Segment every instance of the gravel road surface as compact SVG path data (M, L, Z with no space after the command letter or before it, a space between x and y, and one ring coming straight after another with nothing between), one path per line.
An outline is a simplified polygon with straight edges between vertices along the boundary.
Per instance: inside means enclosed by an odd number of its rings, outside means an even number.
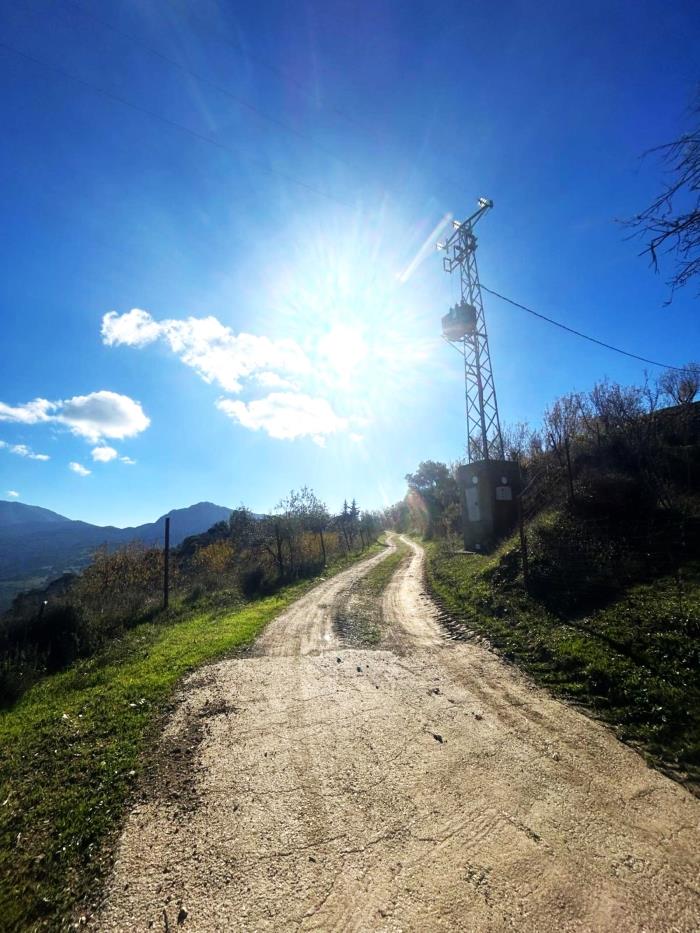
M158 775L127 819L102 911L91 924L99 931L417 931L697 931L700 927L700 802L618 742L609 730L534 687L526 678L482 647L444 640L432 604L423 591L423 552L415 543L383 596L384 640L377 650L346 649L333 631L332 617L356 580L385 555L376 556L323 583L267 627L251 657L224 661L196 673L185 685L157 749Z

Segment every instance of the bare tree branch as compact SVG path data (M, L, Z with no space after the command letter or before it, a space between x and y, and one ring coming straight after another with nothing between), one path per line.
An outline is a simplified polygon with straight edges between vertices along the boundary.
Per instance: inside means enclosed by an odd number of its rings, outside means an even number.
M700 90L690 113L695 126L676 140L653 148L644 154L658 156L672 180L666 183L664 189L644 211L624 223L633 230L633 236L639 236L647 242L641 255L648 255L655 271L659 272L660 254L672 254L674 259L674 269L668 283L671 288L671 300L675 290L684 286L700 274Z

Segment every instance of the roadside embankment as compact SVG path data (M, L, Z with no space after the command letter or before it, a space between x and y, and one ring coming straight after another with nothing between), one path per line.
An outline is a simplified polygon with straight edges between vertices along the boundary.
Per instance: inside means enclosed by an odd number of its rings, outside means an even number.
M457 553L440 544L427 544L427 580L430 591L457 624L453 628L459 635L484 637L506 659L514 662L544 687L579 703L616 728L618 736L641 750L650 762L680 780L697 793L700 783L700 562L685 564L680 586L678 576L662 576L648 583L632 585L616 598L586 614L569 617L552 613L523 589L522 579L509 573L510 548L506 547L491 556Z

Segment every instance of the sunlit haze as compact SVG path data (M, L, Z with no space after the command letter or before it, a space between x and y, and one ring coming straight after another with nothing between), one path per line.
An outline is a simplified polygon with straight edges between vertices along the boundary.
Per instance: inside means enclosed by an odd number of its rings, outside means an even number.
M131 2L92 6L38 1L4 7L1 15L4 148L0 166L5 223L2 364L0 375L0 498L13 498L96 523L134 524L199 500L268 511L288 489L311 485L333 510L353 495L363 508L379 508L404 496L404 475L422 459L456 461L465 451L462 361L440 337L440 319L456 296L457 283L444 273L435 242L486 195L496 207L479 227L479 263L483 283L587 332L670 363L682 363L700 334L693 287L670 297L663 275L655 275L617 220L638 212L659 187L659 166L641 153L677 133L693 93L699 19L696 4L462 5L447 11L430 4L317 5ZM626 382L641 379L643 366L557 332L486 295L486 310L502 420L537 422L553 396L572 387L585 389L604 375Z

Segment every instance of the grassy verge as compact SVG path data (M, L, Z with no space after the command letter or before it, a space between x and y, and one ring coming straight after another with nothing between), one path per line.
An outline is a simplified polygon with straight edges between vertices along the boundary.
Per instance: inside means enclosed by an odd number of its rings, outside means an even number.
M140 625L95 657L38 683L11 709L0 713L0 929L12 931L67 929L75 907L86 902L110 867L109 841L114 838L141 767L141 756L150 732L183 675L202 664L249 644L272 618L319 581L311 580L287 587L274 596L228 610L196 607L173 620L162 619ZM338 572L359 558L357 554L327 567L324 577ZM363 553L362 558L382 548L377 544Z
M484 636L508 658L524 668L539 683L582 704L616 727L620 737L643 750L651 762L685 781L696 793L700 787L700 648L700 562L691 562L683 569L683 588L679 591L677 578L670 576L630 587L623 596L581 618L556 617L523 590L521 579L511 580L502 571L509 558L509 545L492 556L454 554L436 544L428 544L428 585L446 609L468 629Z

